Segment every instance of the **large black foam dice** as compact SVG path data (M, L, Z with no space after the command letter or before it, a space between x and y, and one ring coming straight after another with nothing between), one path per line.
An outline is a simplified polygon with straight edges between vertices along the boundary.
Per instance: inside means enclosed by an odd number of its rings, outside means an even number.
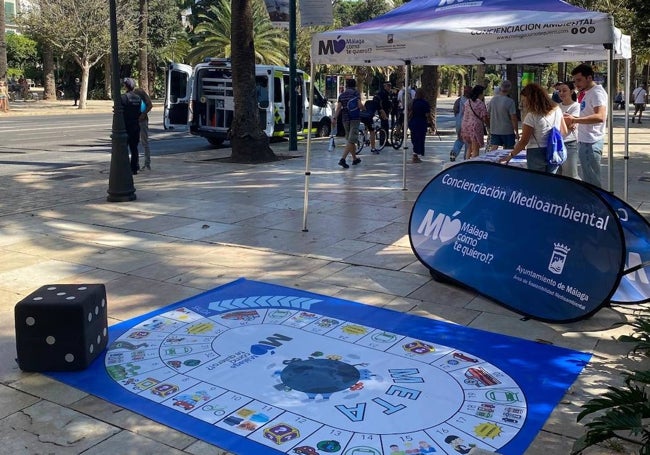
M23 371L70 371L84 369L106 348L108 335L106 290L104 284L66 284L64 285L47 285L40 288L16 304L15 309L15 324L18 364Z

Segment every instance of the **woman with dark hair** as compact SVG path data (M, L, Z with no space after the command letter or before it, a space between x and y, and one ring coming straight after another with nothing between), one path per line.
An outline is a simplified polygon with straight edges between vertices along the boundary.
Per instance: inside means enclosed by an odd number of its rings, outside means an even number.
M484 146L485 125L488 123L488 114L484 99L484 86L477 85L472 88L468 100L465 102L464 113L461 126L461 137L467 146L468 154L465 158L471 158L479 156L480 148Z
M579 179L578 168L578 159L577 127L574 125L568 128L568 134L563 137L567 153L567 159L560 167L559 173L570 178ZM577 98L573 82L569 81L567 82L562 82L558 84L558 92L561 102L559 106L564 114L568 114L575 117L579 117L580 113L580 104L576 102Z
M421 163L420 157L424 156L426 135L429 123L435 124L431 112L431 106L425 98L425 92L423 88L417 88L409 113L409 120L408 124L411 132L411 139L413 146L413 152L412 163Z
M522 104L527 113L522 123L522 133L520 139L515 145L511 153L501 160L507 163L513 157L526 148L527 152L527 169L535 170L555 174L560 167L556 164L549 164L546 158L548 137L552 127L557 127L564 138L568 133L561 109L551 99L546 91L539 84L531 83L524 87L521 93Z

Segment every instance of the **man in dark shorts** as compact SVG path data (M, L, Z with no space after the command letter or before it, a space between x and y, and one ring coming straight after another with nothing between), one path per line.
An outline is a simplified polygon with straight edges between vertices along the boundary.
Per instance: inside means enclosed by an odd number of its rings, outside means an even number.
M376 132L373 126L374 121L374 117L377 113L380 102L377 96L376 96L369 100L364 103L365 110L360 112L360 120L365 127L369 134L371 150L371 153L375 154L379 154L379 152L376 148Z
M362 160L356 156L356 146L359 128L360 118L360 109L362 106L360 93L356 89L356 81L353 79L347 79L345 83L346 90L338 96L337 107L332 119L333 126L335 126L339 116L342 116L343 124L346 136L346 142L343 154L338 164L345 169L351 167L346 163L346 158L349 153L352 157L352 165L358 165ZM350 112L351 107L355 107L354 112Z
M641 118L642 114L645 109L647 94L646 84L642 84L633 91L632 96L634 106L635 110L632 116L632 123L634 123L634 118L638 115L638 124L641 124Z

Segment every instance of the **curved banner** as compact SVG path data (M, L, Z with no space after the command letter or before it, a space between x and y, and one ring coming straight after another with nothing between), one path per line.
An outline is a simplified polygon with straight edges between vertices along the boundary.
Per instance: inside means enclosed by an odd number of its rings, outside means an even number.
M607 302L618 286L624 263L625 248L623 231L616 213L593 188L576 180L486 162L467 162L453 166L434 177L417 198L410 217L409 234L412 247L418 259L435 273L463 284L515 311L540 320L566 322L580 319L593 313Z
M593 187L608 203L616 212L624 232L626 265L619 285L611 300L612 302L626 304L650 302L650 225L646 219L627 203L615 196L600 188Z

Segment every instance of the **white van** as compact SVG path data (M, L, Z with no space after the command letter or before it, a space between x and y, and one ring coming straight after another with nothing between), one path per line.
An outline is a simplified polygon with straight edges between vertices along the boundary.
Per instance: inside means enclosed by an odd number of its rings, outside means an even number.
M167 70L165 103L163 124L165 129L189 128L190 133L204 137L213 145L220 145L228 139L233 116L234 105L231 64L229 59L211 58L193 67L177 63L170 63ZM289 68L270 65L256 65L256 95L258 99L260 126L270 138L283 137L289 133ZM312 126L316 135L323 137L330 136L332 112L332 105L314 88L314 104L312 112ZM297 70L298 88L298 103L301 108L298 116L299 132L307 133L309 78L302 70Z

